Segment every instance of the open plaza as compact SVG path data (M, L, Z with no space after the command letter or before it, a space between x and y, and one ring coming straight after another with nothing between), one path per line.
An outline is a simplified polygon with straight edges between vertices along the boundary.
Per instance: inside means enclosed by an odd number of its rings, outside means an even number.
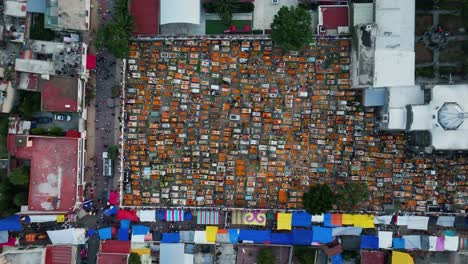
M382 133L378 131L377 110L362 106L362 89L350 89L350 39L334 39L318 38L301 52L285 52L272 44L270 39L223 39L182 38L178 39L133 40L130 44L131 50L126 68L126 86L124 90L123 179L123 206L200 206L290 209L302 207L301 197L310 185L321 183L345 184L351 181L367 182L371 191L372 200L361 209L382 210L383 206L399 201L405 211L426 211L427 204L463 205L462 191L466 189L465 172L468 165L464 157L448 159L436 156L417 156L407 150L407 136L403 133Z

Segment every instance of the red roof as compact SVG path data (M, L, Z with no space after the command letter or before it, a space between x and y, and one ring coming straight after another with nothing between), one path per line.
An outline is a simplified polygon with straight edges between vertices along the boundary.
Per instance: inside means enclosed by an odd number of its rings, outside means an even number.
M30 147L16 145L15 135L8 135L8 147L10 154L15 156L20 159L30 159L31 164L30 169L30 181L28 206L30 210L45 211L70 211L74 206L76 201L77 183L78 151L79 139L66 137L53 137L29 136L32 146ZM54 198L58 199L55 204Z
M99 253L97 256L97 264L127 264L127 262L128 254L124 254L106 253Z
M45 263L46 264L66 264L73 263L72 259L73 257L73 250L71 246L47 246L46 250Z
M344 5L338 5L334 6L321 6L320 9L321 12L323 17L323 22L322 26L324 26L327 30L330 29L336 29L339 27L345 27L349 26L348 6Z
M41 93L41 98L42 110L46 111L59 112L77 112L78 106L78 80L75 78L60 76L54 76L49 80L44 80L40 79L38 86Z
M104 253L112 253L129 254L130 252L130 242L128 241L110 240L106 240L102 242L101 247L101 252Z
M67 130L66 133L65 137L79 138L81 137L81 133L79 131L75 130Z
M96 56L92 54L88 54L86 60L86 69L95 69L96 67Z
M160 0L131 0L130 7L130 12L133 17L134 23L134 35L154 35L159 33L159 12Z

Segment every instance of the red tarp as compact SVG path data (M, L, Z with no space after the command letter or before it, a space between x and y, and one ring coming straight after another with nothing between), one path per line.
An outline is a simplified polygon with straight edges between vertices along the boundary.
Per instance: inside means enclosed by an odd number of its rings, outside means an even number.
M78 138L82 137L81 136L80 132L76 130L67 130L66 133L65 137Z
M385 262L385 253L380 251L361 251L361 263L364 264L384 264Z
M109 194L109 203L112 205L118 205L119 200L119 196L118 192L114 191L111 191Z
M117 215L117 219L119 220L126 219L135 222L139 222L139 219L137 215L136 211L128 210L118 210Z
M96 67L96 56L91 54L88 54L87 57L86 65L86 69L95 69Z

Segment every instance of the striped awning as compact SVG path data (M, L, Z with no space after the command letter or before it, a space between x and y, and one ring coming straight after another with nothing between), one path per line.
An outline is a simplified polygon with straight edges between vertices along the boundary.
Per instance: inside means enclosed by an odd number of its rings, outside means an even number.
M197 214L197 224L210 225L218 225L219 223L219 212L215 211L198 211Z
M242 225L243 223L243 212L241 211L233 211L232 214L231 223L234 225Z
M166 210L165 220L168 221L174 221L172 222L180 221L184 221L184 211L182 210Z

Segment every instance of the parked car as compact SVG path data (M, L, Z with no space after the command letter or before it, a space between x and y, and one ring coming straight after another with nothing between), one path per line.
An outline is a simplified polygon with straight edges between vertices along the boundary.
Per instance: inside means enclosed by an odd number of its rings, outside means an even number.
M71 115L67 114L54 114L54 119L58 121L71 121L72 117Z
M45 116L43 117L38 117L35 119L37 123L49 123L53 121L54 120L50 117L45 117Z

